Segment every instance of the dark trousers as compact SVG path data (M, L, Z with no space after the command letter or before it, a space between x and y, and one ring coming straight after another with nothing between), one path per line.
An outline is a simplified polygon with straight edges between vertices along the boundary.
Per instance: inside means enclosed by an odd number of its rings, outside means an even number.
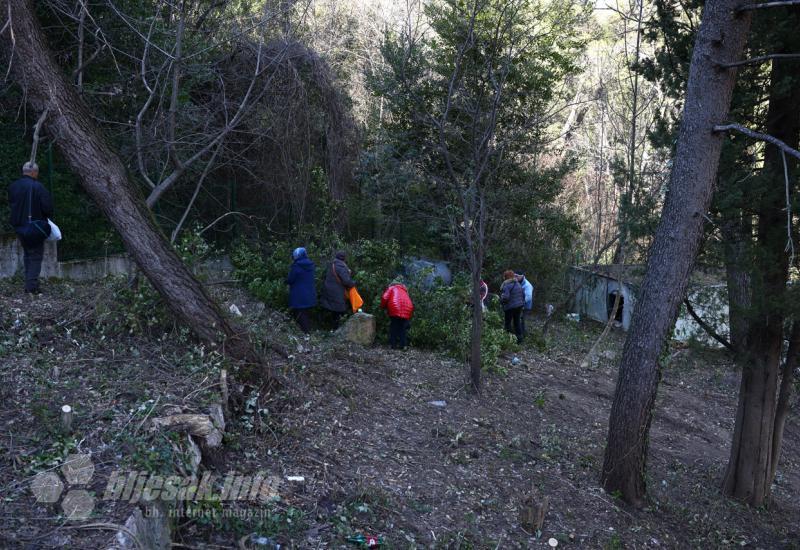
M390 317L389 338L390 347L393 349L401 349L407 347L407 333L410 326L410 321L408 320L397 317Z
M530 309L523 309L523 310L521 314L521 330L523 335L527 334L526 322L526 318L531 314L532 310Z
M30 292L39 290L39 282L38 280L41 270L44 253L44 242L36 246L30 247L23 245L24 257L24 265L25 291Z
M516 335L518 342L522 342L523 338L522 319L521 320L523 308L521 305L520 307L505 310L505 316L504 323L506 331L511 332ZM513 332L512 329L512 321L513 323Z
M293 316L303 332L307 334L310 332L311 326L311 321L309 311L306 307L302 309L296 309L292 310Z
M330 324L334 330L338 329L341 321L341 318L344 314L344 312L338 312L330 310L326 310L328 319Z

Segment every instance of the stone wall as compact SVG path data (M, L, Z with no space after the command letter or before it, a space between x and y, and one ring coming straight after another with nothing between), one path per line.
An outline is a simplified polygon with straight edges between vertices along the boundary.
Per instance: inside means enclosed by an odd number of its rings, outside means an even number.
M42 278L57 278L81 281L99 279L109 275L122 275L130 273L133 267L132 261L124 254L116 254L101 258L63 262L59 262L57 258L57 241L46 241L44 259L41 274ZM0 235L0 278L9 278L22 273L23 265L23 251L15 235Z

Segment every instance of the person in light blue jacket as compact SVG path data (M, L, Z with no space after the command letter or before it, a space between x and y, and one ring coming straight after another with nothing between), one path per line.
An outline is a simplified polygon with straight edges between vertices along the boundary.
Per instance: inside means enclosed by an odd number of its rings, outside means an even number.
M524 291L525 301L523 311L521 318L523 335L526 333L526 318L532 311L533 305L534 287L527 279L523 271L516 271L515 274Z

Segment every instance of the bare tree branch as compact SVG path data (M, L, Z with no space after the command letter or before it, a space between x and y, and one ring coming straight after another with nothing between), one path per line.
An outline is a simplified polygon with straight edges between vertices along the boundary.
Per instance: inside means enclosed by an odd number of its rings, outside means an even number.
M786 153L800 160L800 152L790 147L782 141L770 135L756 132L738 124L714 125L713 132L736 131L758 140L767 142L777 147Z
M236 211L232 211L224 214L220 216L216 219L210 224L201 230L197 235L201 235L211 228L223 219L231 215L237 215L242 216L246 218L252 218L253 216L248 215L242 212Z
M49 111L49 107L46 107L42 112L34 127L34 131L32 141L32 145L30 159L30 163L35 163L37 154L38 146L40 138L40 131L42 126L44 122L47 117Z
M733 68L746 65L757 64L763 63L767 61L780 59L787 60L800 60L800 53L796 53L792 54L772 54L756 57L735 62L715 62L718 66L725 68Z
M170 158L176 169L182 169L182 163L178 156L175 146L177 111L182 64L183 41L186 17L185 10L185 3L182 3L176 34L175 43L175 58L172 64L173 74L171 95L168 114L167 143Z
M16 49L16 42L11 11L11 6L9 2L7 5L7 19L2 29L0 29L0 35L4 34L8 28L10 35L10 39L11 45L6 74L4 80L8 80L12 67L14 54Z
M259 43L258 48L254 75L237 111L234 116L226 126L200 150L184 162L167 177L160 182L152 191L147 199L147 203L148 207L152 207L166 190L170 188L190 165L203 156L209 151L222 139L235 128L250 105L249 98L261 72L261 65L262 49L263 43Z
M717 333L714 328L705 321L697 314L688 298L683 301L687 311L694 321L711 337L732 352L736 353L735 347L726 339Z
M205 180L210 171L213 166L217 156L222 148L224 140L220 140L212 155L198 180L196 187L191 198L174 230L171 235L170 242L174 243L198 196Z
M738 13L746 11L750 11L754 10L781 7L785 7L796 6L800 5L800 0L787 0L785 1L766 2L764 3L750 4L738 7L735 11Z
M83 73L85 70L98 56L101 53L107 48L107 44L103 43L84 61L76 68L72 75L78 82L79 91L83 92L82 85Z
M137 154L137 161L140 174L151 189L155 188L155 184L148 175L144 163L142 137L142 125L144 116L151 104L155 96L156 90L155 86L151 87L148 82L146 74L146 70L149 47L151 43L150 39L152 35L156 19L153 18L146 38L140 66L140 77L143 85L149 94L147 99L142 107L137 114L135 129L136 150ZM165 61L159 73L166 67L167 61Z
M78 32L77 68L75 72L76 84L79 92L81 92L83 88L83 68L85 65L83 60L85 39L85 23L87 8L85 0L78 0L79 17Z

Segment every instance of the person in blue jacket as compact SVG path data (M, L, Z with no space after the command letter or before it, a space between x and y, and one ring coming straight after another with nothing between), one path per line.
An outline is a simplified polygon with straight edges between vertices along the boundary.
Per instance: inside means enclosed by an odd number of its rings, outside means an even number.
M526 316L528 316L532 313L533 303L534 287L526 277L524 271L516 271L515 274L523 288L525 297L525 302L521 319L522 329L523 333L526 333Z
M309 259L305 248L299 247L292 252L293 261L286 281L290 288L289 293L289 306L302 331L308 335L311 325L309 310L317 304L315 284L315 264Z

